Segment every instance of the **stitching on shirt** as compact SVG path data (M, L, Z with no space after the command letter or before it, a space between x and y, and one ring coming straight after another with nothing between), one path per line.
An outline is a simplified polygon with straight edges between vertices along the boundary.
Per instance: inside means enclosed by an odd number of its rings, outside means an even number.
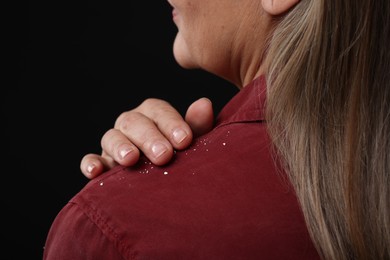
M115 230L115 228L108 224L107 220L99 214L97 210L93 207L91 202L83 198L79 197L78 199L83 201L82 205L74 201L70 202L76 205L91 222L94 223L101 232L108 240L112 242L124 259L127 259L126 255L130 255L131 259L135 259L134 254L131 253L129 248L125 244L122 240L119 239L119 235Z

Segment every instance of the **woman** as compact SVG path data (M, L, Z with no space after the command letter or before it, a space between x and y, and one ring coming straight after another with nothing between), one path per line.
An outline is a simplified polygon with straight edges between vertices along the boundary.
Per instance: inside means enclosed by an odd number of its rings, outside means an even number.
M283 175L272 162L272 156L277 155L277 163L282 165L293 188L299 204L294 204L293 197L281 198L279 188L267 190L284 208L276 208L268 217L286 221L276 211L283 209L294 218L294 224L299 228L296 233L282 233L283 226L274 221L268 228L274 227L282 245L281 250L287 250L291 258L316 258L311 245L307 243L296 206L302 210L305 224L318 254L322 259L388 259L390 255L389 196L390 174L390 55L388 47L390 40L390 5L389 1L353 0L316 1L302 0L191 1L177 0L171 3L174 8L173 17L179 30L174 45L174 55L179 64L186 68L202 68L232 82L242 89L233 102L245 107L245 101L257 103L257 117L251 114L248 119L253 125L246 122L243 114L239 114L242 125L234 121L236 132L245 127L249 134L244 138L231 135L229 131L225 133L231 142L252 142L254 147L236 154L237 160L226 160L226 164L241 172L243 179L247 178L245 165L241 164L257 150L259 159L252 167L266 166L263 177L273 179L272 186L279 182L272 178L277 176L282 184ZM271 238L269 229L264 229L266 239L250 233L243 225L239 236L252 238L236 240L246 249L241 251L233 242L232 258L241 257L249 248L253 254L245 257L276 256L277 248L269 246L269 251L262 246ZM150 153L151 160L158 164L170 159L172 148L165 139L161 146L145 145L145 151L154 151L157 157ZM261 221L267 219L258 208L253 212L236 202L236 206L248 214L244 219L254 220L256 215ZM239 109L229 103L220 116L226 127L229 123L228 115L238 116L231 108ZM48 238L48 256L54 251L49 248L55 243L59 228L53 228ZM186 125L185 135L176 134L184 147L191 138L191 132ZM205 250L221 257L220 247L228 251L226 246L210 240L216 248ZM190 163L181 152L171 166ZM307 249L307 255L291 251L294 236L297 242L294 248ZM207 145L211 144L201 136L190 146L192 150L204 140ZM69 208L57 219L56 227L66 215L72 216ZM220 132L222 127L217 124L207 139ZM256 122L266 129L266 133L252 129ZM132 149L123 149L123 157L137 151L134 145ZM228 219L234 219L221 204L217 203ZM118 119L118 129L127 124ZM115 131L113 136L119 136L122 143L124 136ZM270 150L267 142L268 134L272 144ZM254 176L250 175L248 182L257 180ZM241 185L251 185L237 178ZM265 84L267 94L265 107L264 89ZM132 164L138 159L130 156L132 161L127 163ZM173 250L178 258L183 253ZM287 209L287 200L294 205ZM221 142L222 146L229 146L229 142ZM221 225L219 230L224 230L228 225ZM137 138L130 140L137 146ZM226 189L226 197L233 198ZM213 213L220 208L209 208ZM254 133L258 133L260 141L255 138ZM100 197L91 197L99 203ZM228 156L219 148L222 156ZM248 115L251 109L243 111ZM254 242L255 247L247 246ZM161 250L158 255L165 256ZM191 255L195 259L201 256ZM91 192L91 185L86 193ZM266 203L263 196L261 202ZM245 189L242 194L249 192Z

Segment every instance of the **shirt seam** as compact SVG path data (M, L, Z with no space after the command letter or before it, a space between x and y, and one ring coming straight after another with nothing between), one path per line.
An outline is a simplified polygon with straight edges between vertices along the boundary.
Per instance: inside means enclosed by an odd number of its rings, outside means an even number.
M102 216L94 207L92 207L90 202L84 199L79 197L80 200L83 200L83 203L79 203L75 201L68 202L75 206L80 209L80 210L88 219L92 223L96 226L103 235L105 237L111 242L123 259L128 259L125 255L129 255L131 259L135 259L134 255L130 251L123 241L119 238L119 234L116 232L114 227L108 223L107 219Z

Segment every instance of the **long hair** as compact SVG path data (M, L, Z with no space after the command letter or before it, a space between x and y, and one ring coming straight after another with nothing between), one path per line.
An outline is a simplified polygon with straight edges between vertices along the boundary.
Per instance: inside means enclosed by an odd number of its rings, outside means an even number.
M320 255L325 259L390 259L390 75L390 0L303 0L280 20L271 39L266 60L268 70L266 74L268 87L267 100L267 118L270 136L296 191L310 233Z

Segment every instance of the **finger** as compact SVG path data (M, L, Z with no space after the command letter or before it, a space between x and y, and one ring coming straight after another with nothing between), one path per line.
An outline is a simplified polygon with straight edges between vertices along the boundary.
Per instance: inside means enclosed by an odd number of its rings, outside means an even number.
M209 99L205 98L201 98L190 105L186 113L185 118L186 121L192 129L194 136L199 136L204 134L208 132L213 128L214 122L214 114L213 110L212 103Z
M191 129L177 110L172 107L168 102L162 100L150 98L144 101L140 106L135 109L135 111L140 113L151 119L156 126L159 130L168 140L174 148L179 150L187 148L190 144L192 140L192 133Z
M109 129L103 136L101 142L101 146L103 151L101 156L108 159L109 158L114 161L121 165L126 166L131 166L137 163L138 159L139 159L140 153L138 149L129 139L124 133L117 129Z
M173 148L171 144L161 132L157 125L150 118L139 112L132 111L123 114L119 117L116 123L116 128L103 137L102 144L103 149L116 159L120 147L125 143L127 137L127 145L132 144L143 152L147 158L149 158L155 165L162 165L170 161L173 155ZM162 118L157 120L163 120Z
M115 161L110 158L111 157L106 157L95 154L86 154L82 159L80 165L81 172L89 179L93 179L101 174L105 171L112 168L116 165Z

